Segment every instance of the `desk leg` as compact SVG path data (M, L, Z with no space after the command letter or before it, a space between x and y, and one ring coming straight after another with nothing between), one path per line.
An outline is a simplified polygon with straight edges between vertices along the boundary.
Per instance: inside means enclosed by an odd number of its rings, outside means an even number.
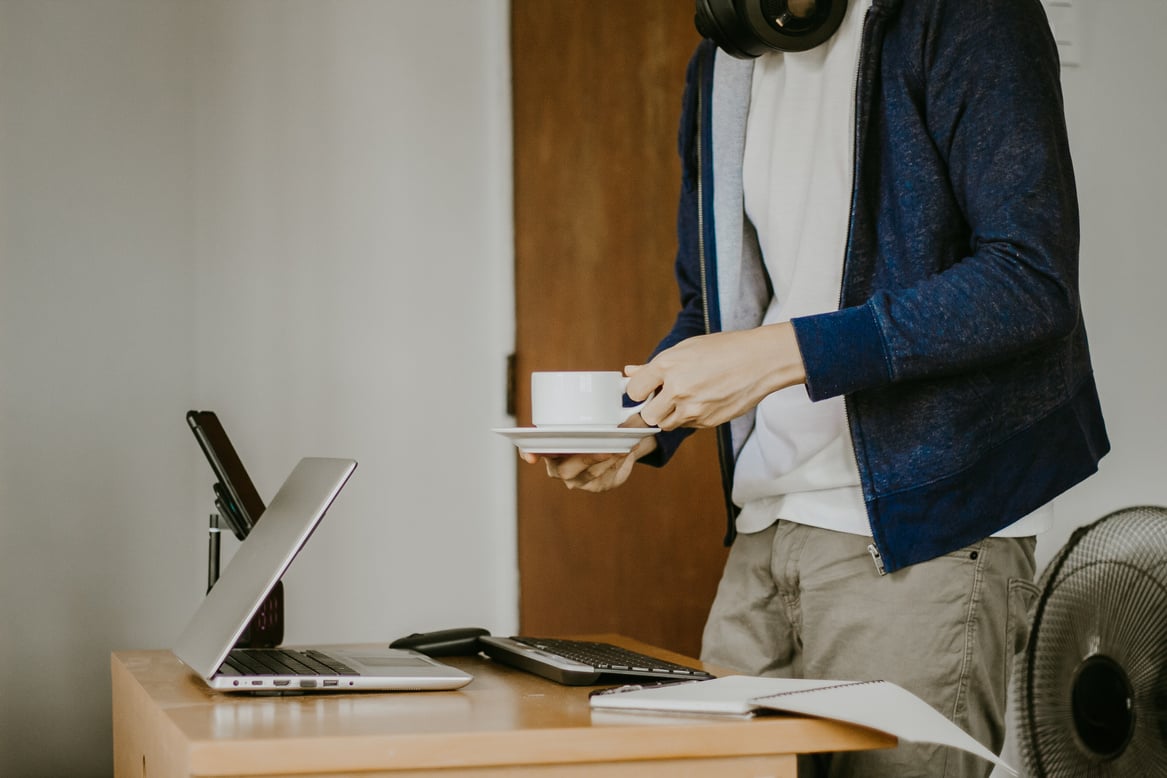
M189 776L187 752L177 732L149 697L147 693L116 657L111 660L114 778L149 778L153 776Z

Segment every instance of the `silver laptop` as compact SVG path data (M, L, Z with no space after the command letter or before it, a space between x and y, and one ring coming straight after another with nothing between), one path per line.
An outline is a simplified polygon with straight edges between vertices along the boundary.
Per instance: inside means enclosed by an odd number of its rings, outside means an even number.
M356 467L353 459L305 458L299 462L230 561L178 640L173 652L212 687L224 691L251 692L343 692L359 690L407 691L456 689L470 682L473 676L412 650L381 648L363 650L334 646L256 649L232 648L257 609L300 551Z

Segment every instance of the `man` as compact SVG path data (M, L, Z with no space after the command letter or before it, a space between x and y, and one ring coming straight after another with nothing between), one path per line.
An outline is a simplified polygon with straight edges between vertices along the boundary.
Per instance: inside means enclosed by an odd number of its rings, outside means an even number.
M656 393L640 413L644 423L662 428L625 457L546 457L547 471L571 487L601 492L624 483L637 461L663 465L691 429L717 427L734 544L704 633L702 659L748 673L858 680L881 677L904 685L995 751L1002 747L1007 683L1014 653L1024 642L1034 569L1034 537L1051 523L1050 500L1094 472L1109 447L1092 376L1078 290L1078 213L1062 107L1056 49L1038 0L852 0L823 44L804 50L748 50L719 17L702 29L731 39L702 42L690 63L680 136L683 173L676 265L682 309L649 363L627 367L629 396L638 402ZM990 764L952 749L907 743L894 750L834 755L823 769L831 776L963 776L988 774ZM810 13L791 4L773 29L782 35Z

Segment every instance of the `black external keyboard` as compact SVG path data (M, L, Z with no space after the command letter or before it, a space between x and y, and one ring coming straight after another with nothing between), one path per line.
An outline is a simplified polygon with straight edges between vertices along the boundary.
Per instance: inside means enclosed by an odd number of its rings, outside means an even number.
M705 679L714 677L702 670L667 661L608 643L579 640L517 636L509 638L480 638L480 645L484 653L496 660L528 671L567 685L585 685L601 683L660 682Z
M302 651L291 649L232 649L220 669L221 673L231 675L284 675L315 676L358 675L357 671L325 653L315 650Z

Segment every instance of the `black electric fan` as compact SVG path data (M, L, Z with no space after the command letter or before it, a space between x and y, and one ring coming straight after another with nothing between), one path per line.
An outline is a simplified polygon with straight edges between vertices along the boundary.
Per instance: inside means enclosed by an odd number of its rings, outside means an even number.
M1167 507L1139 506L1117 511L1075 531L1041 576L1028 644L1017 666L1013 685L1019 748L1031 778L1135 777L1167 776Z

